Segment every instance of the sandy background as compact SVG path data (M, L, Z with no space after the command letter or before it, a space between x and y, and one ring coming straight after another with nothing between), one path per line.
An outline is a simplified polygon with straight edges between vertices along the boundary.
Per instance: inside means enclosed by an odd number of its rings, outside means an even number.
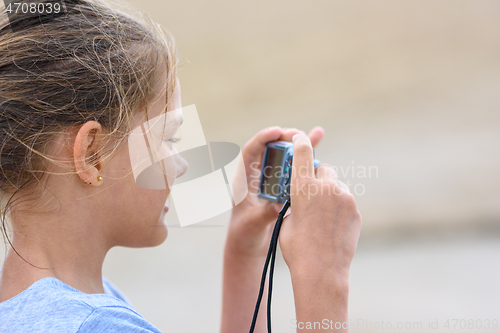
M476 332L480 321L485 328L485 320L500 320L500 153L500 2L480 0L466 1L389 1L333 0L293 1L179 1L137 0L132 3L152 16L176 37L182 66L179 71L184 106L195 103L208 141L229 141L242 145L261 128L274 125L310 130L315 124L325 127L326 135L316 151L317 158L345 170L339 177L358 189L357 201L364 223L358 250L351 271L350 316L354 323L352 332L378 332L381 322L401 323L408 328L394 331L458 331L444 328L447 319L474 320L473 328L462 331ZM222 252L228 213L206 221L221 227L177 227L174 207L166 218L171 226L168 240L160 247L148 249L112 249L105 263L104 272L130 299L141 314L164 332L219 332ZM277 264L273 308L275 332L294 332L289 323L294 319L293 295L286 266L281 258ZM378 173L369 177L352 176L351 170L376 166ZM427 328L437 320L439 330ZM421 330L412 323L422 322Z

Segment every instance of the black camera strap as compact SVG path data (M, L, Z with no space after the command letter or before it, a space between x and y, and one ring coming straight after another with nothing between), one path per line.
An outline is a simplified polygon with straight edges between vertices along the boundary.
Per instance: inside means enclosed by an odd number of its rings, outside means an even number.
M283 218L290 205L290 201L286 200L283 205L279 213L273 232L271 240L262 275L259 293L256 305L250 330L250 333L253 333L255 328L257 318L260 306L262 299L267 272L269 264L270 262L269 283L268 295L267 308L267 321L268 333L271 333L271 302L272 294L273 278L275 261L278 238Z

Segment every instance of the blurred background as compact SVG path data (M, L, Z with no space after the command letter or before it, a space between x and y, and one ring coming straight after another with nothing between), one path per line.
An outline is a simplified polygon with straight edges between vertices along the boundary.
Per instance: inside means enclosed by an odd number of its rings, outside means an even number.
M377 0L248 1L136 0L130 3L149 14L176 37L181 66L179 73L184 107L195 103L208 141L228 141L242 145L261 128L277 125L308 131L318 124L325 128L325 137L316 150L316 157L337 167L340 179L351 186L363 218L363 226L357 252L351 267L349 310L352 332L387 331L389 321L394 332L446 331L492 332L500 329L486 329L487 321L500 320L500 57L500 2L493 0ZM168 240L159 247L144 249L115 248L108 254L103 273L125 293L139 312L161 330L167 332L219 332L221 307L222 255L229 212L198 225L180 228L173 207L166 217L170 228ZM273 326L275 332L295 332L290 323L295 319L290 275L282 258L278 255L273 298Z
M331 0L293 1L194 1L136 0L129 3L148 13L176 37L181 65L179 72L184 107L195 103L208 141L228 141L242 145L260 129L270 126L296 127L307 132L318 124L325 128L325 137L316 150L317 159L337 166L340 179L350 183L363 217L363 229L351 270L349 309L353 332L385 331L390 321L394 331L408 332L434 331L461 331L465 320L475 322L463 331L500 331L487 327L487 320L500 320L500 31L500 2L480 0L463 1ZM174 208L166 215L170 228L169 239L157 249L114 249L108 255L104 272L130 299L141 314L164 332L219 332L221 301L222 254L229 212L193 227L179 228ZM273 303L273 325L275 332L295 332L290 323L295 317L291 283L286 264L278 257Z

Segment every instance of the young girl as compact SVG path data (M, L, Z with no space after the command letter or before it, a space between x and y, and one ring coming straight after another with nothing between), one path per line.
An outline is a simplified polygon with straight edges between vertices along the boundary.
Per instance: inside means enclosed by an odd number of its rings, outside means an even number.
M5 239L9 247L0 276L0 332L160 332L137 313L120 292L102 276L102 265L107 252L114 246L141 247L157 246L166 240L168 231L163 218L168 211L167 200L169 189L159 190L140 188L134 180L127 140L129 133L147 120L181 107L180 87L176 74L177 59L172 38L145 16L134 17L102 1L92 0L65 1L64 13L33 20L0 11L0 187L2 198L2 226ZM352 195L344 184L338 181L332 167L324 163L313 169L312 148L322 139L323 131L319 126L306 135L300 130L274 127L262 130L249 140L242 151L249 187L249 195L232 210L224 252L222 333L247 332L251 323L268 246L280 205L259 199L249 182L255 178L255 163L260 164L266 143L278 140L293 141L294 153L290 213L283 222L279 243L292 277L298 331L306 329L307 323L322 322L321 331L348 331L347 312L349 267L355 251L361 227L361 218ZM178 156L173 160L177 178L187 170L187 163ZM265 317L261 314L254 332L266 332Z

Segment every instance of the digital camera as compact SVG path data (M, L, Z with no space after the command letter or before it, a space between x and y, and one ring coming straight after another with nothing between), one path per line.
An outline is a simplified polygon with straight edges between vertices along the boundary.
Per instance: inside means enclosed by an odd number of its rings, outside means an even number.
M282 141L276 141L267 143L264 153L261 165L261 174L259 186L258 197L277 203L282 203L290 198L290 185L292 173L293 149L293 143ZM321 163L317 160L314 160L314 168ZM314 148L313 150L313 158L314 156Z

